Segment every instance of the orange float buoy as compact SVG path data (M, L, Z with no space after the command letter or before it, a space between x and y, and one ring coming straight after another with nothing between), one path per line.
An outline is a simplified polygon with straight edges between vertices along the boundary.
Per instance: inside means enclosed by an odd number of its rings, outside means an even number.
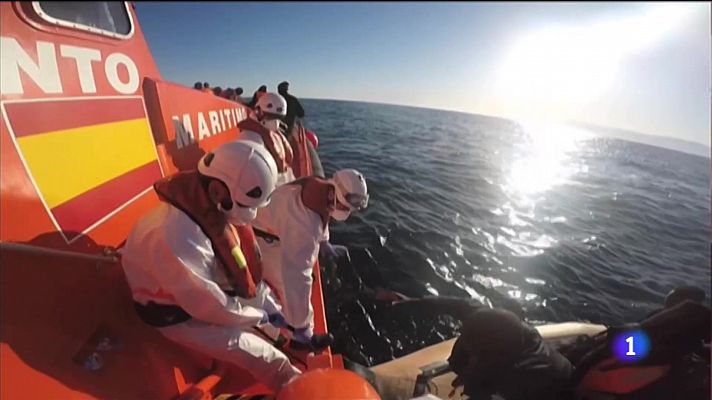
M296 378L282 389L277 396L277 400L303 400L307 399L314 400L381 400L381 398L374 388L363 378L352 371L340 369L315 369L317 370L308 371Z

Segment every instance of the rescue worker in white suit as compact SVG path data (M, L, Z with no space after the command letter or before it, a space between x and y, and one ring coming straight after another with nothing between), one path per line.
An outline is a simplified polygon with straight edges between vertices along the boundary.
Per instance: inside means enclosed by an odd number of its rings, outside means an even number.
M252 331L253 326L287 327L277 304L270 300L268 287L262 282L261 264L255 262L255 242L249 243L239 231L255 218L258 209L267 205L275 187L276 167L272 158L263 146L249 141L236 141L223 144L200 159L197 170L181 172L158 181L154 187L162 203L140 219L128 237L122 252L122 264L131 290L138 316L146 323L155 327L169 339L219 360L235 364L251 372L255 378L275 391L300 374L285 355ZM257 307L247 305L243 299L263 299Z
M277 187L285 183L293 181L295 178L292 167L293 157L293 149L283 133L284 125L282 119L286 114L287 104L284 98L279 94L268 92L261 96L256 103L254 118L247 118L238 124L241 140L250 140L265 146L273 157L278 170Z
M352 169L339 170L328 180L314 176L306 177L281 186L276 189L268 206L259 210L258 215L252 225L263 256L264 279L275 291L287 322L294 327L291 345L300 344L313 349L323 347L313 340L314 318L311 302L312 272L320 247L331 253L343 253L344 247L340 246L338 251L328 241L328 226L330 218L340 221L346 220L351 212L367 208L369 196L365 179L361 173Z

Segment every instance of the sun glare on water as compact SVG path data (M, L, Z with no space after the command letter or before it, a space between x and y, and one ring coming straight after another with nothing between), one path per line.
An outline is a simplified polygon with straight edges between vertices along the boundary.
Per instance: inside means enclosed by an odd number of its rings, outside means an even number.
M505 191L525 203L534 201L534 196L548 190L554 186L565 182L580 166L573 160L580 149L581 143L590 136L588 132L559 123L536 121L524 121L519 123L524 134L524 141L520 144L521 152L511 165L506 183Z
M558 215L538 215L537 204L545 197L545 193L556 186L572 181L574 174L587 171L585 165L578 160L584 141L592 136L589 132L558 123L538 121L519 122L521 131L512 160L504 165L505 178L501 187L506 196L505 202L492 212L497 215L506 216L506 221L499 229L496 236L496 243L507 248L511 255L517 257L532 257L542 254L545 249L555 246L558 240L538 228L532 221L543 219L565 221L565 217Z

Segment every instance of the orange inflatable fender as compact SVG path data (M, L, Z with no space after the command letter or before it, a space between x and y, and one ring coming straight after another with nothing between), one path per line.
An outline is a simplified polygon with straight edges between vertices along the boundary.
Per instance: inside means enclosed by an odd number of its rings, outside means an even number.
M299 376L281 389L277 396L277 400L358 400L381 400L381 398L373 387L363 378L352 371L340 369L330 369L319 369L308 371Z
M309 140L314 148L315 149L317 149L319 143L318 138L314 132L310 130L305 130L305 135L307 139L308 140Z

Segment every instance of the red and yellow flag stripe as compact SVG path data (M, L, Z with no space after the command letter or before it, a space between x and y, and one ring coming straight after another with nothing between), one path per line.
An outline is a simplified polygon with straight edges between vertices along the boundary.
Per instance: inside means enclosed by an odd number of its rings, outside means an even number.
M162 175L142 100L138 98L99 99L53 100L48 101L8 103L4 105L18 148L43 199L62 231L83 232L151 186Z

